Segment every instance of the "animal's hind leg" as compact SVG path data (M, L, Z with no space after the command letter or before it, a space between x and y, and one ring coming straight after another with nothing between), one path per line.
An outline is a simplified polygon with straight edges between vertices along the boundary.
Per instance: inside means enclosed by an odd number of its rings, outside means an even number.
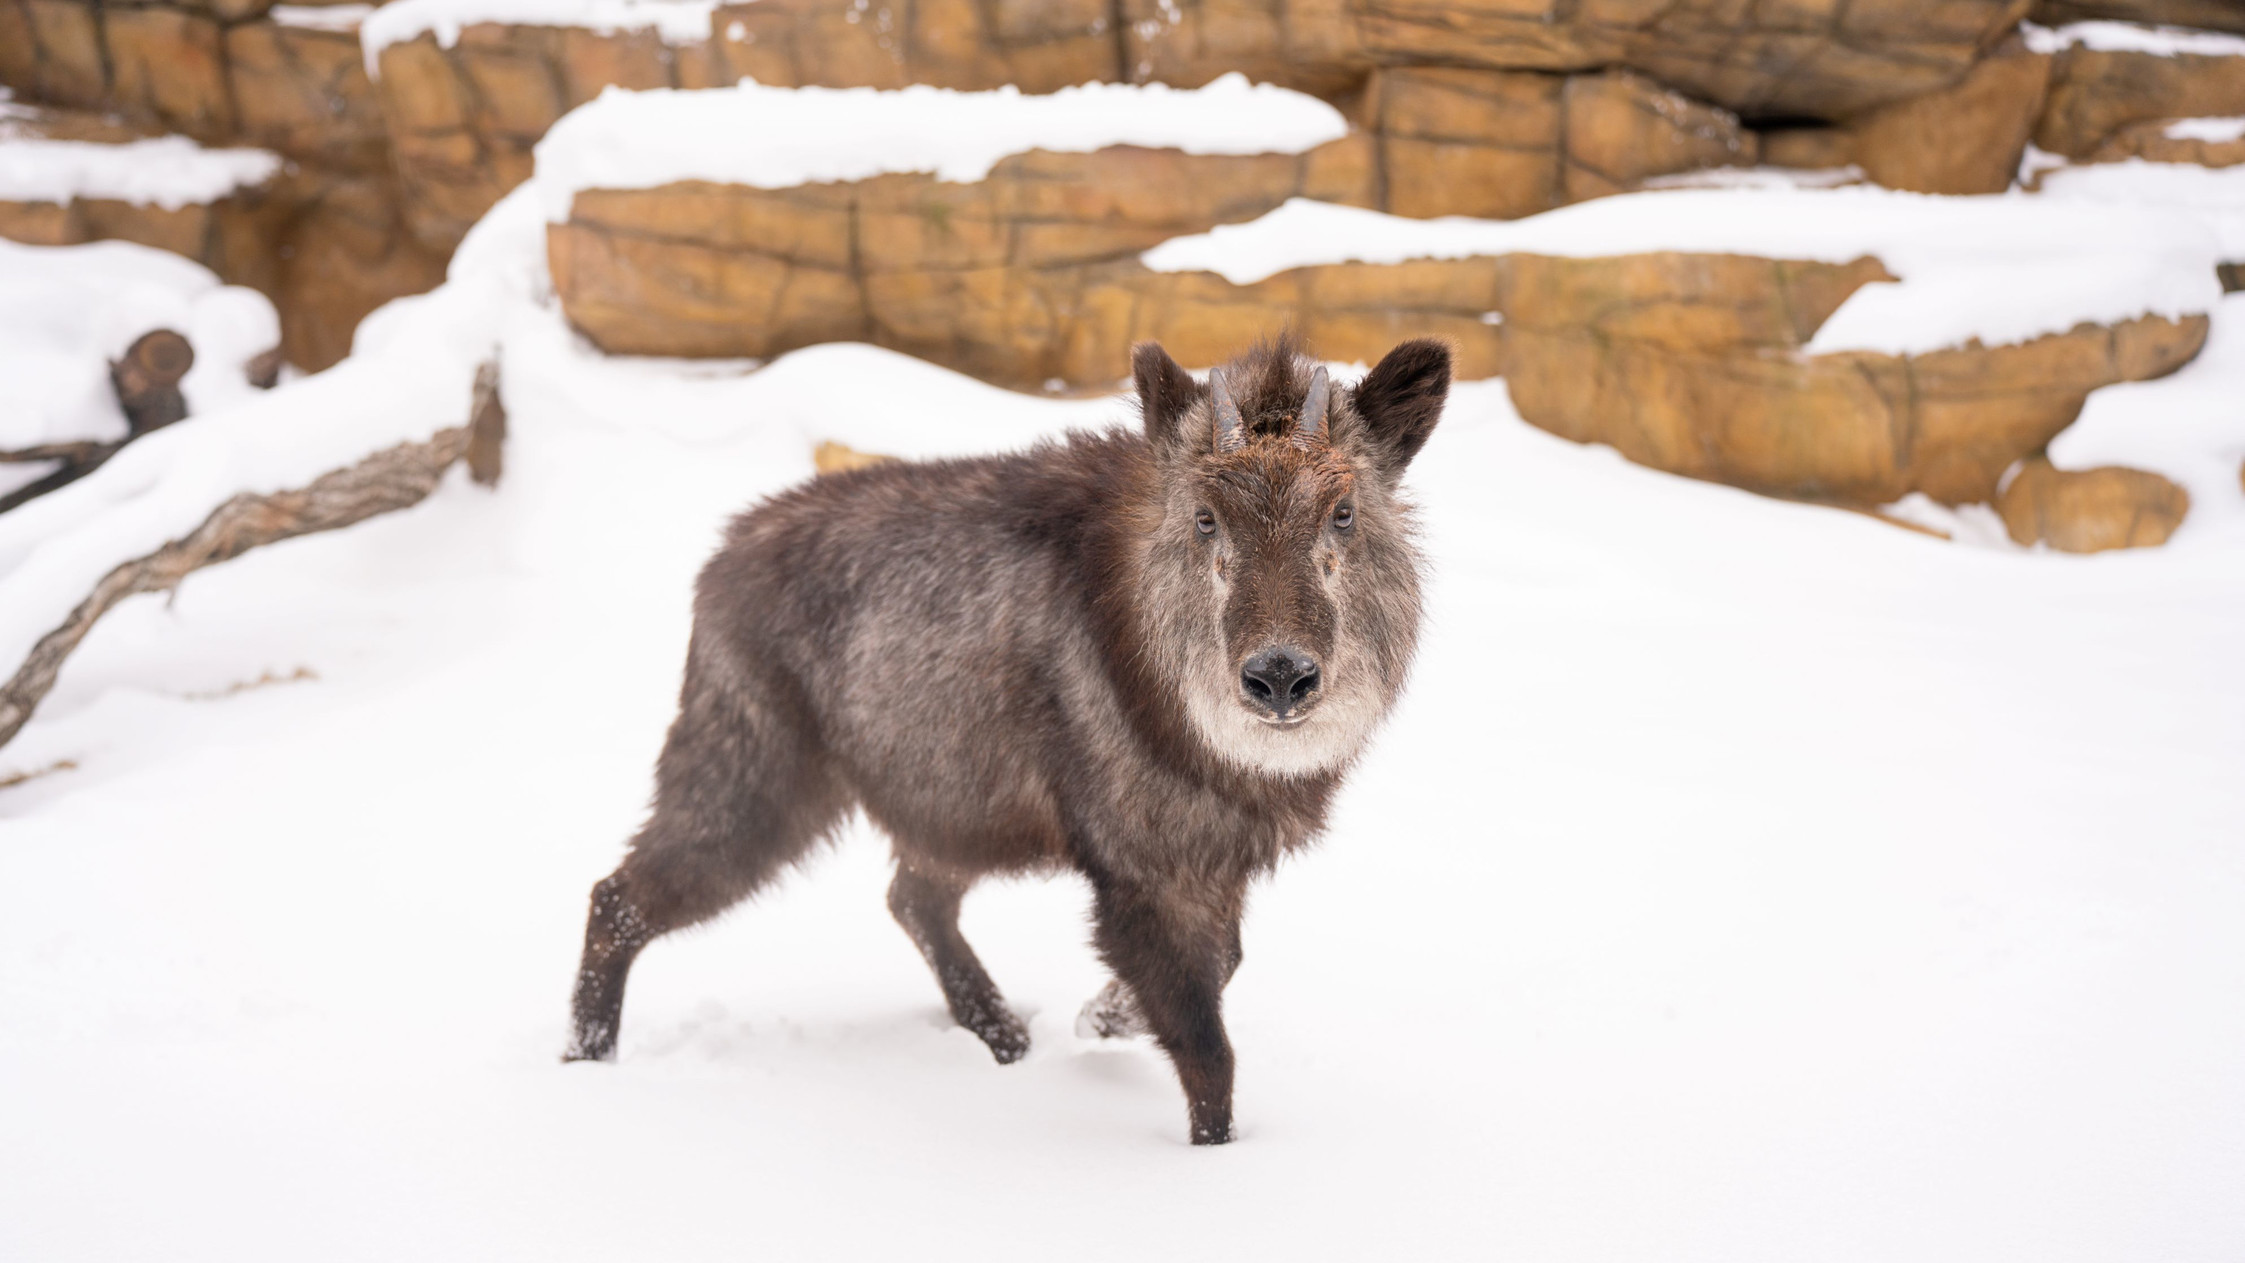
M840 815L848 798L820 752L780 717L697 690L690 671L685 701L658 764L655 806L619 868L594 886L573 1000L573 1033L565 1060L608 1060L614 1055L627 976L641 949L666 933L707 920L752 894L808 851Z
M1150 1034L1150 1029L1132 994L1119 978L1110 977L1106 984L1080 1010L1075 1023L1076 1034L1081 1038L1121 1039ZM1243 959L1243 947L1238 920L1233 920L1225 951L1223 979L1226 987Z
M955 1021L982 1039L1000 1064L1011 1064L1027 1054L1030 1041L1026 1026L1010 1009L958 928L958 918L965 887L924 874L900 861L888 898L890 910L934 971Z

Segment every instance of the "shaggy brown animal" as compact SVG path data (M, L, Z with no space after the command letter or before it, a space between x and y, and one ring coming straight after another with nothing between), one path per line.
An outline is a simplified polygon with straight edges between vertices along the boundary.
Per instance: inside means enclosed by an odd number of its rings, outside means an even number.
M1321 831L1334 790L1402 689L1417 639L1422 564L1398 481L1435 426L1450 383L1450 353L1440 342L1406 341L1346 390L1282 338L1197 381L1151 343L1133 355L1144 433L1079 434L1011 456L870 467L815 479L742 514L700 577L680 708L657 767L653 808L620 867L593 889L569 1058L611 1058L630 964L651 939L721 913L797 862L857 804L893 839L897 869L888 904L933 969L953 1015L1007 1064L1026 1054L1029 1037L957 928L962 895L982 876L1076 870L1095 891L1095 945L1115 978L1085 1011L1084 1025L1105 1035L1148 1030L1173 1061L1187 1096L1195 1144L1230 1139L1233 1057L1221 1017L1221 994L1242 959L1240 924L1248 883Z

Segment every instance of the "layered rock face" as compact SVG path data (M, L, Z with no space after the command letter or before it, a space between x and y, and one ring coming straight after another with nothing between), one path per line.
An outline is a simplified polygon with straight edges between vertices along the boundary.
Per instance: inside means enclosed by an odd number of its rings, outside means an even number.
M1626 71L1572 76L1446 68L1402 68L1376 72L1370 79L1362 111L1378 152L1378 189L1372 200L1379 208L1410 216L1520 217L1581 200L1631 190L1650 177L1716 167L1752 165L1758 157L1758 139L1730 112L1697 102Z
M265 181L208 198L174 204L85 195L62 202L0 200L0 236L34 244L63 245L99 240L124 240L164 249L198 261L231 283L248 285L273 299L282 319L282 353L289 362L308 368L324 367L347 355L355 327L369 311L397 296L425 291L443 280L446 255L419 246L405 231L397 186L388 173L305 165L282 169ZM121 146L150 138L146 131L85 111L19 111L0 132L0 146L11 140L57 140Z
M2052 153L2077 160L2108 160L2132 156L2130 136L2148 124L2180 119L2245 115L2245 41L2229 40L2234 50L2206 51L2214 43L2184 44L2175 51L2153 51L2072 44L2055 53L2047 103L2035 128L2034 144Z
M2142 479L2013 468L2069 423L2089 389L2172 370L2197 350L2203 319L2088 325L2018 344L1899 355L1805 351L1823 318L1884 266L1668 253L1599 260L1524 255L1300 268L1250 284L1146 269L1135 255L1167 238L1254 218L1296 196L1419 217L1517 218L1715 168L1854 166L1877 184L1933 194L1995 193L2013 187L2028 142L2073 161L2245 162L2245 140L2209 120L2245 114L2245 55L2213 36L2164 47L2044 28L2109 19L2245 32L2245 12L2229 0L1374 0L763 0L717 7L705 31L478 24L378 44L373 75L349 13L244 0L0 0L0 81L24 99L105 111L66 124L128 137L158 129L285 154L291 167L262 185L172 210L123 202L0 203L0 235L54 243L114 236L175 249L276 298L289 360L314 369L342 356L358 318L385 299L432 286L467 229L533 170L532 149L562 115L610 87L702 89L748 77L776 86L1051 90L1091 80L1199 85L1233 70L1316 94L1347 113L1353 134L1307 154L1192 158L1166 150L1017 154L972 185L910 175L775 190L708 184L584 192L548 239L555 280L573 322L617 353L763 356L836 337L871 340L1018 386L1111 384L1133 339L1158 336L1188 361L1211 362L1279 323L1293 323L1326 356L1369 359L1404 335L1450 337L1469 377L1503 373L1529 421L1663 468L1787 496L1875 506L1914 491L1951 503L2002 500L2013 533L2064 548L2152 543L2167 500Z
M0 235L43 244L118 238L171 249L205 264L229 281L259 288L281 312L286 358L307 369L322 368L346 355L357 323L367 312L396 296L424 291L440 281L451 243L428 247L406 232L410 198L392 169L387 124L365 69L355 24L348 16L323 22L317 9L292 9L289 23L267 17L267 5L224 0L190 6L97 6L70 0L0 0L0 81L30 99L101 109L106 113L55 111L23 126L34 134L120 144L164 129L216 144L255 145L294 160L278 179L215 201L172 209L124 202L0 203Z
M1150 271L1133 256L1152 243L1330 180L1345 192L1357 169L1345 140L1302 157L1204 158L1133 149L1009 158L980 186L903 175L778 191L706 184L579 193L572 218L549 231L551 273L571 322L611 353L765 356L824 341L868 340L1014 386L1112 384L1134 341L1157 338L1185 363L1215 363L1270 329L1292 325L1326 358L1372 361L1403 336L1443 335L1457 347L1461 377L1505 376L1523 418L1570 439L1608 444L1646 465L1784 496L1873 506L1919 491L1950 504L1993 500L2003 473L2071 423L2091 389L2168 373L2193 357L2207 334L2204 317L2091 325L2005 347L1970 346L1915 355L1803 353L1815 330L1862 283L1894 279L1875 258L1837 264L1671 253L1578 260L1524 255L1304 267L1241 286L1207 273ZM1095 191L1158 165L1170 165L1173 188L1259 192L1250 203L1203 197L1164 205L1112 203Z
M2166 479L2146 471L2108 466L2082 471L2061 471L2040 455L2027 458L2002 491L1997 504L2008 534L2019 544L2043 543L2065 552L2088 553L2164 544L2188 514L2189 495Z
M2093 20L2109 20L2245 33L2245 8L2231 0L2039 0L2032 12L2033 21L2050 26Z
M669 43L659 32L471 23L448 45L427 34L378 48L379 79L369 79L352 23L248 0L104 6L93 0L0 0L0 80L31 99L116 110L127 120L221 143L262 145L326 172L394 175L398 213L420 249L443 254L530 168L530 149L560 115L609 86L703 88L748 76L772 85L1053 89L1089 80L1199 84L1234 69L1343 102L1377 141L1371 204L1413 215L1517 216L1636 186L1650 177L1765 160L1806 165L1857 163L1876 181L1921 192L1972 193L2007 188L2029 133L2049 151L2079 158L2165 152L2121 133L2148 120L2245 111L2245 59L2169 58L2071 48L2050 58L2006 42L2029 0L1823 0L1746 7L1707 0L1652 5L1630 0L1200 0L1030 0L989 7L956 0L767 0L718 8L703 39ZM2215 0L2044 0L2043 19L2109 15L2184 22ZM1751 119L1787 120L1764 143Z
M1645 3L1640 0L1477 0L1448 4L1432 0L1359 0L1349 16L1368 57L1389 64L1456 60L1486 66L1571 70L1602 65L1625 65L1726 108L1753 115L1838 118L1951 84L2026 14L2028 0L1963 0L1943 4L1806 2L1752 6L1709 0Z
M989 7L956 0L767 0L717 9L707 39L675 45L654 32L472 23L448 46L429 34L380 48L378 82L366 77L355 31L250 0L128 6L85 0L0 0L0 80L33 100L105 109L215 143L254 143L324 167L367 173L395 164L406 221L421 244L442 252L529 170L529 149L559 115L608 86L697 88L749 77L770 85L1054 89L1091 80L1199 85L1231 70L1363 106L1368 131L1392 127L1396 208L1404 213L1524 214L1680 170L1754 162L1756 139L1738 115L1843 119L1954 84L2019 20L2026 0L1888 0L1875 6L1818 1L1752 9L1706 0L1664 5L1583 0L1323 0L1310 4L1257 0L1032 0Z

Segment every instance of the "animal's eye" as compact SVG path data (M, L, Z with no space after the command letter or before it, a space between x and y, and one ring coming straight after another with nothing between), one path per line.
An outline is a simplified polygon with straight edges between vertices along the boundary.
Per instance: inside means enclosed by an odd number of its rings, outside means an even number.
M1196 512L1196 526L1199 533L1204 536L1213 534L1216 528L1216 521L1212 513L1204 508Z
M1335 508L1332 519L1333 525L1338 529L1347 529L1352 525L1354 516L1353 507L1347 504L1342 504Z

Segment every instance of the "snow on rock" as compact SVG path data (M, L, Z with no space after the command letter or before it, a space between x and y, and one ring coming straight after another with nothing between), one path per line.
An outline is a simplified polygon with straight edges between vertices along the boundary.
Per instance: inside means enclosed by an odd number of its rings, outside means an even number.
M1733 167L1712 167L1651 177L1643 181L1640 187L1647 190L1691 189L1809 189L1830 188L1864 183L1867 177L1862 167L1851 163L1837 167L1807 168L1773 166Z
M0 674L8 673L112 567L188 533L231 496L296 488L375 452L467 421L475 369L493 353L508 300L529 295L543 237L529 194L518 192L493 210L461 246L446 284L429 294L397 301L371 315L359 331L352 356L331 370L266 391L250 391L132 443L90 476L0 516ZM216 291L201 296L212 308L198 329L241 331L257 324L245 305ZM32 266L62 272L109 259L98 252L141 248L96 245L53 249ZM170 300L152 290L114 323L89 329L110 345ZM52 362L56 398L67 401L86 388L83 358L68 365ZM9 246L0 255L0 292L11 291L26 272L7 263L42 248ZM26 282L23 312L61 295Z
M463 28L480 23L588 29L608 33L654 29L667 44L693 44L707 39L716 0L390 0L365 17L359 28L366 69L370 76L378 76L380 51L389 45L432 33L442 47L454 47Z
M1609 197L1514 221L1403 218L1374 211L1296 199L1257 220L1170 240L1141 255L1155 271L1212 271L1239 285L1307 265L1523 253L1584 257L1667 251L1721 253L1839 262L1870 254L1881 259L1900 282L1866 285L1849 298L1813 337L1809 352L1859 350L1909 355L1978 340L1989 346L2016 343L2090 322L2112 323L2148 313L2173 317L2206 312L2221 296L2213 267L2222 255L2221 235L2201 217L2149 204L2121 206L2024 197L1936 197L1868 187L1665 190Z
M978 93L917 85L899 90L768 87L747 81L727 90L610 90L558 121L536 148L537 179L551 221L566 220L574 193L586 188L641 189L694 179L769 188L863 179L887 173L931 172L945 181L970 182L983 178L1000 158L1032 150L1079 153L1120 145L1178 149L1195 154L1300 153L1348 134L1347 122L1334 107L1303 93L1249 81L1236 71L1199 88L1091 83L1045 95L1026 95L1011 87Z
M279 25L307 29L346 32L356 30L379 7L373 4L336 4L332 5L276 5L267 11L266 16Z
M2163 129L2163 135L2171 139L2201 141L2211 143L2231 143L2245 138L2245 117L2200 117L2174 120Z
M0 239L0 450L79 440L110 440L124 436L126 426L108 376L108 365L145 332L167 328L187 336L197 359L181 386L192 415L215 411L255 393L244 372L247 361L279 344L279 322L271 302L254 290L222 284L207 268L168 252L119 241L60 247L27 246Z
M2113 464L2160 474L2189 492L2192 507L2182 529L2193 533L2245 529L2245 494L2241 494L2240 471L2245 469L2245 293L2224 297L2212 325L2207 345L2195 361L2166 378L2115 385L2093 392L2075 422L2050 442L2048 456L2060 470L2084 470Z
M243 148L208 149L183 136L168 136L111 144L49 139L27 134L9 118L22 107L0 106L0 201L66 203L75 198L116 200L171 209L215 201L239 189L263 183L279 171L282 159L269 151Z
M2052 55L2077 46L2099 52L2130 52L2164 56L2245 56L2245 36L2178 27L2139 24L2117 21L2088 21L2051 28L2023 22L2019 29L2030 52Z

